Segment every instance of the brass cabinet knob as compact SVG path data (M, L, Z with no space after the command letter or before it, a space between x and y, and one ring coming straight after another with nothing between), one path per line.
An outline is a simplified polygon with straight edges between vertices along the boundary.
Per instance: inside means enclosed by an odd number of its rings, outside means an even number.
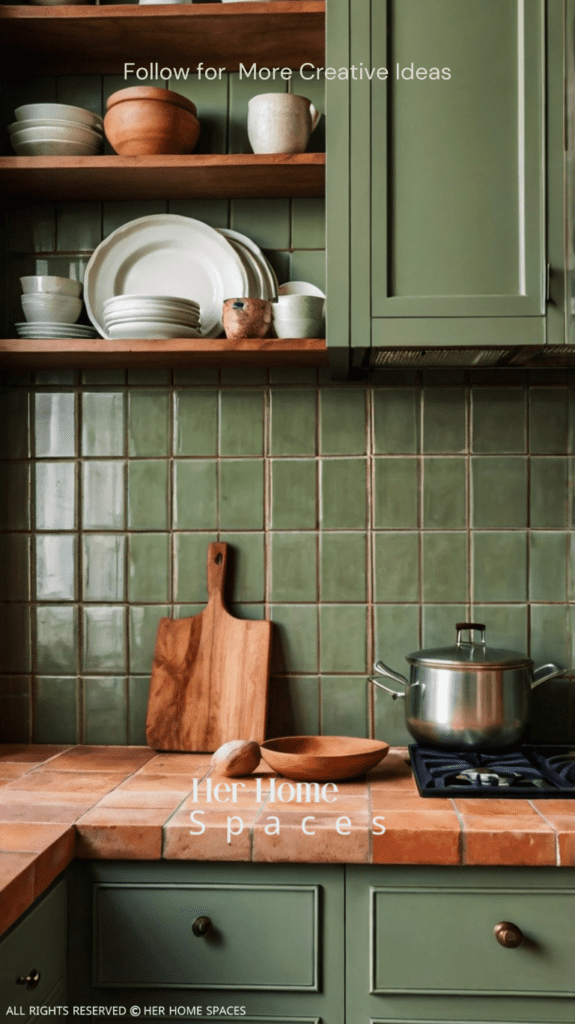
M494 933L497 940L500 945L506 948L516 948L520 946L523 941L524 936L520 928L513 923L504 921L497 924L494 929Z
M199 916L192 922L192 930L194 935L198 937L206 936L212 928L212 922L209 916Z
M16 984L25 985L28 990L32 990L36 988L40 981L41 975L39 971L35 968L32 968L25 977L20 977L16 979Z

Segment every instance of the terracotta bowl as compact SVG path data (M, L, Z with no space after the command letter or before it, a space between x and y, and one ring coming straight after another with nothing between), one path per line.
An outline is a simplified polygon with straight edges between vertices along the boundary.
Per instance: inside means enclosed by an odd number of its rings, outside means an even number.
M146 87L132 87L113 94L108 98L104 127L106 136L116 152L120 155L141 156L163 154L183 154L192 152L197 142L200 131L200 124L197 118L195 105L185 97L169 90Z
M327 781L347 779L363 774L382 760L387 754L390 746L386 743L368 739L333 736L292 736L272 739L261 744L261 755L268 765L281 775L294 780Z

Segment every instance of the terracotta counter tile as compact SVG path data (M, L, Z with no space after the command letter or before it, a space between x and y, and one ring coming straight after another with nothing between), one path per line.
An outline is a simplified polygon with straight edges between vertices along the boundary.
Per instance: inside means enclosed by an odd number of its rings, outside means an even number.
M544 799L546 800L530 801L534 809L545 816L549 813L556 813L572 817L575 823L575 800L561 799Z
M380 788L371 792L371 802L373 810L384 808L392 810L421 811L453 811L453 805L450 798L422 798L417 794L401 791Z
M38 897L59 876L75 857L76 835L74 827L70 827L38 854L36 864L35 887L34 898Z
M273 807L266 806L256 821L253 831L253 862L348 863L369 863L370 855L368 812L361 810L336 812L332 810L321 814L311 808L274 812ZM279 820L279 833L266 833L266 828L275 828L274 816ZM341 834L335 826L341 817L348 818L351 824L340 822ZM307 833L302 829L302 822L307 818L305 825Z
M519 866L554 865L556 861L554 830L539 817L538 821L531 816L520 813L498 814L491 816L486 812L482 814L471 815L466 813L461 815L465 835L464 844L464 863L468 865L514 865Z
M20 762L18 763L4 762L0 761L0 785L13 781L31 771L37 766L33 763Z
M0 853L0 935L13 924L31 904L35 897L35 867L36 855L32 853L8 853Z
M461 863L461 827L454 811L393 810L382 814L386 830L385 834L372 834L372 859L374 864L407 864L452 865Z
M151 773L186 774L192 778L205 774L210 768L210 762L211 754L171 753L159 753L155 751L151 751L152 758L140 770L139 774Z
M59 824L34 823L30 822L22 823L12 823L0 822L0 852L25 852L29 853L38 852L44 849L57 839L71 831L69 827Z
M76 855L84 859L116 859L155 860L160 859L162 851L162 827L169 816L169 811L164 808L123 808L103 807L99 805L86 813L76 823L77 836Z
M35 794L35 802L17 799L18 794L13 794L14 799L9 801L1 799L2 795L0 790L0 821L7 823L12 822L53 823L72 824L92 807L95 801L88 800L65 803L52 802L47 800L43 800L40 794Z
M94 802L101 796L118 786L125 778L125 774L116 772L93 772L49 771L39 768L3 787L4 793L40 792L54 802L71 797L76 800L78 796L94 796Z
M253 808L249 809L214 810L210 805L200 808L196 805L190 809L180 808L164 827L163 858L168 859L184 859L208 861L250 861L252 848L251 829L259 811ZM190 814L194 811L202 810L202 815L196 814L193 822ZM200 825L204 826L204 831L198 835ZM235 819L229 823L227 819Z
M122 772L126 775L139 769L155 755L154 751L146 747L114 746L75 746L58 756L50 766L51 770L82 772Z
M408 757L407 751L400 748L392 748L383 761L368 773L367 778L372 791L384 787L388 789L394 789L411 792L417 795L417 787L410 768L407 763Z
M40 764L72 748L65 745L37 744L0 744L0 764L6 762L32 764Z
M543 820L553 828L556 838L557 862L559 866L575 866L575 817L572 806L568 810L568 814L564 812L563 808L572 801L556 801L538 802L537 807ZM554 805L558 809L548 808L547 804Z
M486 815L491 818L501 815L505 817L514 816L531 819L536 822L538 815L528 800L516 799L487 799L477 798L463 799L458 797L453 799L457 810L462 814L480 817Z

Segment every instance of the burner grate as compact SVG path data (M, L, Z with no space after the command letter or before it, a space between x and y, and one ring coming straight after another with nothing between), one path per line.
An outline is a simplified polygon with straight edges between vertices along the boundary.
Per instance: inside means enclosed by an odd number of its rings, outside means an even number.
M538 748L525 746L518 750L500 753L473 751L449 751L423 747L413 743L409 748L412 767L421 796L448 796L516 798L543 797L575 797L575 750L567 747Z

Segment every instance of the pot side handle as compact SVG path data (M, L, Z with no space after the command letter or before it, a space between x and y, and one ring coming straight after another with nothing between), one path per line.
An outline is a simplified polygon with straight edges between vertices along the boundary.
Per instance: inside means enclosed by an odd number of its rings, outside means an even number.
M548 663L534 670L533 675L533 681L530 688L533 689L543 683L553 678L560 676L564 673L565 669L553 663Z
M375 671L393 680L403 686L408 686L408 680L400 674L385 666L383 662L379 661L374 665ZM384 690L391 695L394 700L405 697L405 692L396 692L374 678L370 678L371 682Z

